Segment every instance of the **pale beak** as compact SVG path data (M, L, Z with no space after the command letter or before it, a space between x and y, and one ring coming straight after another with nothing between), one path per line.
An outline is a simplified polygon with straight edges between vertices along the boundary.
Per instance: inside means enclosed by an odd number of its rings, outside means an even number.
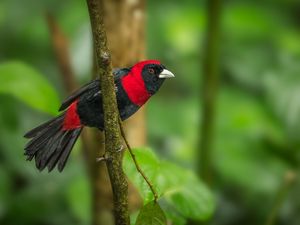
M176 76L171 72L168 70L164 69L159 75L159 78L171 78Z

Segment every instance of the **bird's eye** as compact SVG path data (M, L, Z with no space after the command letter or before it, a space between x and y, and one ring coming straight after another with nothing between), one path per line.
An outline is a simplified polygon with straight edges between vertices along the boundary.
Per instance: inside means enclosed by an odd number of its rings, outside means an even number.
M153 68L149 68L148 71L149 73L154 74L154 72L155 72Z

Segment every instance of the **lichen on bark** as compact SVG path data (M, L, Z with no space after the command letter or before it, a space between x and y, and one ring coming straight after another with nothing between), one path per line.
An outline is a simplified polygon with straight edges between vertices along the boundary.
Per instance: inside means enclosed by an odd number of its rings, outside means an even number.
M123 147L122 146L119 123L118 124L119 116L117 106L114 82L112 71L111 55L107 43L107 39L103 19L103 0L87 0L88 7L93 35L94 47L98 72L100 79L102 94L104 114L105 138L105 157L113 193L114 207L114 216L116 225L129 225L128 200L128 184L122 168L122 155L119 150Z

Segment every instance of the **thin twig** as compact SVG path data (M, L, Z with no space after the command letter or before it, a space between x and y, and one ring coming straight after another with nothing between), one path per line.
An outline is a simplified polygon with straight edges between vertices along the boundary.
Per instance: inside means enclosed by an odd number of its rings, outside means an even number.
M140 167L132 150L126 137L122 124L121 119L119 119L119 122L121 134L129 151L129 152L137 170L141 175L146 182L150 189L153 194L154 198L154 200L156 203L158 199L158 195L151 182L148 178L144 173Z

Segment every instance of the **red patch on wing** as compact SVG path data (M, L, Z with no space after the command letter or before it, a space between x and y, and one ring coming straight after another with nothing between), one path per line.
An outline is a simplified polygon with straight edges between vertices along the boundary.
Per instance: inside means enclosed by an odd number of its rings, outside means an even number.
M156 60L147 60L138 63L132 67L132 68L128 75L123 77L122 80L122 85L124 89L132 103L137 104L135 105L141 106L149 99L151 95L149 94L147 90L144 82L142 78L142 70L145 65L150 64L161 64L160 61Z
M77 113L77 104L78 100L76 100L70 105L66 112L63 125L63 130L70 130L78 128L82 126L81 123L80 119Z

